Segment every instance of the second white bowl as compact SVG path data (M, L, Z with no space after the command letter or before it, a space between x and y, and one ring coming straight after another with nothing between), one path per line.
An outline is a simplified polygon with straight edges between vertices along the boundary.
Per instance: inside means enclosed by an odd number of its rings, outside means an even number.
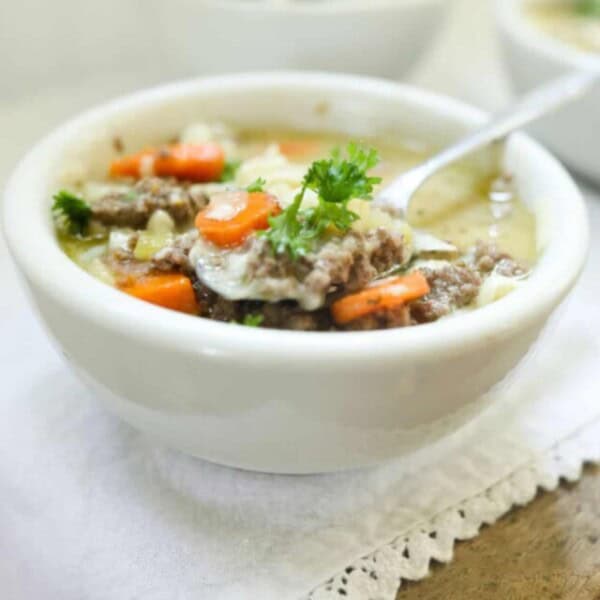
M576 69L600 69L600 56L585 53L549 36L537 28L522 10L526 0L496 0L496 15L507 64L517 92L521 94L546 81ZM600 181L600 109L600 84L586 96L529 127L529 131L548 145L575 170L590 178Z
M397 78L414 65L432 39L452 2L448 0L302 0L178 0L162 3L163 30L170 48L176 50L176 60L185 63L187 71L200 74L217 74L225 72L264 69L311 69L357 73Z

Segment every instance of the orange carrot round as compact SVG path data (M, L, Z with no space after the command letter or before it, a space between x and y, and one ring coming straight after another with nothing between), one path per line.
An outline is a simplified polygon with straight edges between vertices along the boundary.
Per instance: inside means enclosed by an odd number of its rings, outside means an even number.
M238 192L225 192L221 201L226 204L224 213L218 214L219 207L214 205L219 203L218 195L214 196L208 207L199 212L195 220L196 227L204 238L221 247L234 247L242 244L249 235L255 231L267 229L269 225L268 220L270 216L278 214L281 210L275 197L264 192L254 192L238 191ZM230 214L226 214L228 207Z
M281 153L289 158L300 158L316 154L319 150L321 145L319 141L314 139L299 139L295 140L291 139L292 140L283 140L278 143L279 147Z
M131 155L115 159L110 165L110 177L130 177L137 178L153 175L161 177L174 177L178 179L200 182L218 181L221 177L225 164L225 155L220 145L207 143L208 144L174 144L158 149L150 149Z
M346 296L333 303L331 307L332 316L337 324L343 325L362 317L387 309L397 308L408 302L419 298L429 293L430 289L427 280L421 272L415 271L404 276L388 278L372 285L357 293Z
M198 314L199 308L191 281L187 276L176 273L168 273L170 274L149 275L120 286L121 290L139 299L170 309L190 314Z

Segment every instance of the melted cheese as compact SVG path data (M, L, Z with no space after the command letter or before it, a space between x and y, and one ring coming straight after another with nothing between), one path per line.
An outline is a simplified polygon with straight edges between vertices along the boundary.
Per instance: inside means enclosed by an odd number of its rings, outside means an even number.
M233 219L246 208L248 199L246 193L237 191L229 191L212 195L210 199L210 204L203 214L206 218L219 221L228 221Z

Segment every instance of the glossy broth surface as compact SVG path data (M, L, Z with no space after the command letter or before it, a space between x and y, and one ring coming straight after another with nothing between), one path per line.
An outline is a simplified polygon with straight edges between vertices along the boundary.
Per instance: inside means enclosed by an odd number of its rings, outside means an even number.
M500 157L491 152L487 156L476 161L467 161L455 164L431 179L416 196L409 218L410 223L454 244L464 250L471 246L478 240L496 242L504 251L531 265L536 259L535 218L511 188L511 184L501 176L498 166ZM241 152L247 157L260 152L270 143L298 143L299 147L306 144L308 152L300 158L307 163L327 155L333 147L344 147L351 139L345 136L324 134L317 137L313 135L287 131L247 131L242 134ZM362 141L377 148L382 162L373 172L383 178L383 185L392 180L395 176L425 160L431 152L415 143L399 141L395 143L380 139Z
M489 156L468 162L457 163L431 179L416 196L409 217L409 223L453 244L465 251L478 240L496 242L498 246L526 265L532 265L536 258L535 218L511 188L510 181L505 181L499 172L497 156ZM334 147L343 147L352 139L347 136L324 133L317 134L280 130L241 130L236 132L235 146L232 151L236 159L245 161L261 155L270 146L279 145L292 163L308 167L313 161L325 157ZM417 143L399 140L366 139L361 141L378 149L381 161L372 174L382 177L384 185L398 174L414 166L425 159L432 151ZM90 264L99 264L92 259L106 250L106 242L102 240L80 240L66 237L61 242L66 253L76 262L88 270ZM92 273L102 278L103 273Z
M592 53L600 53L600 16L589 16L581 13L577 10L574 2L549 2L531 2L526 8L526 14L537 27L550 36L580 50Z

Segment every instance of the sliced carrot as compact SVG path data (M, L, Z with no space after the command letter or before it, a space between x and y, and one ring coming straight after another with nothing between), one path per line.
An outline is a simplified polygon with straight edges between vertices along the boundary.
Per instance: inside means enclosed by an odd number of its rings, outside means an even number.
M158 149L150 149L131 155L115 159L110 165L110 176L115 177L128 177L139 178L144 176L153 175L161 177L173 177L180 179L201 182L218 181L221 177L225 164L225 155L220 145L207 143L198 145L192 144L174 144Z
M280 152L289 158L298 158L305 157L312 154L313 155L319 151L321 144L318 140L308 139L300 139L298 140L283 140L278 143Z
M149 275L121 286L121 290L139 299L170 309L191 314L198 314L199 308L192 284L190 279L182 274L170 273L171 274Z
M331 307L332 315L336 323L343 325L364 316L375 313L381 310L398 308L407 302L417 299L429 293L430 288L424 275L417 270L404 276L389 278L374 284L357 293L346 296L333 303Z
M222 200L232 207L231 216L227 217L227 211L220 215L217 212L218 196L214 197L208 207L198 213L195 222L196 227L204 238L221 247L234 247L242 244L249 235L255 231L267 229L269 225L268 218L282 211L275 197L264 192L255 192L239 191L237 192L225 192Z

